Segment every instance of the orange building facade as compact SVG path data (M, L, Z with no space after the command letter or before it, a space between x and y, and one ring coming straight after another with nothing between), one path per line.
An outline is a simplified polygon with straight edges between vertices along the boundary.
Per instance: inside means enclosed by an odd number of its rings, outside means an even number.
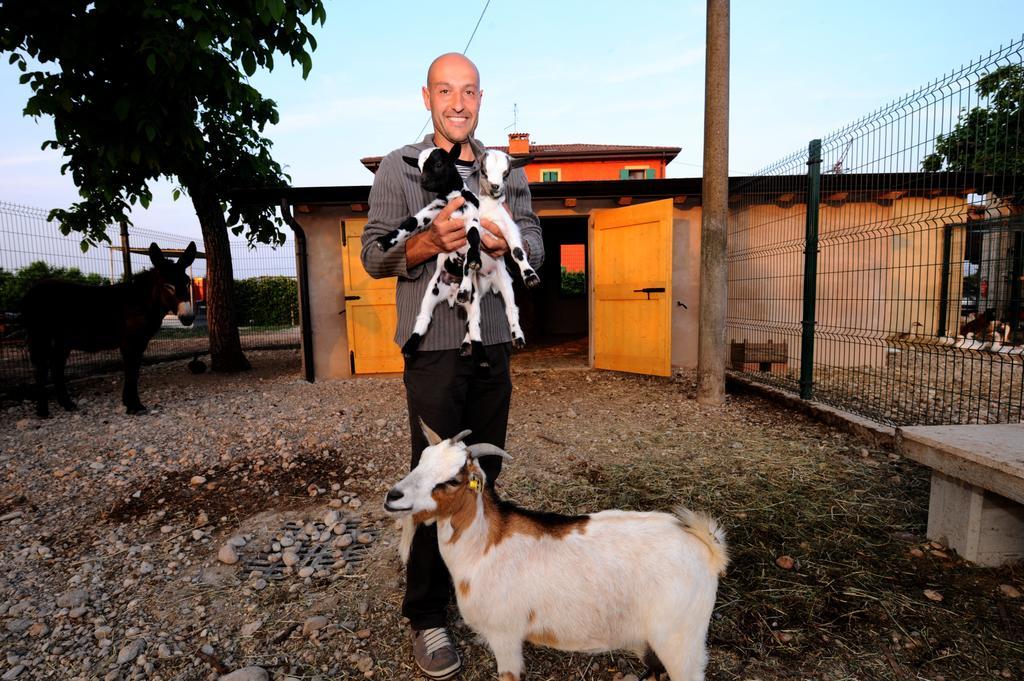
M563 182L599 180L662 179L666 177L666 167L682 150L677 147L584 144L531 144L528 133L511 133L508 146L489 147L517 156L531 155L534 159L524 168L529 182ZM382 157L369 157L361 159L362 164L375 173Z
M661 179L666 177L666 166L680 153L680 148L674 147L579 144L532 145L528 133L511 133L508 147L494 147L515 156L531 155L534 159L525 169L529 182L647 179Z

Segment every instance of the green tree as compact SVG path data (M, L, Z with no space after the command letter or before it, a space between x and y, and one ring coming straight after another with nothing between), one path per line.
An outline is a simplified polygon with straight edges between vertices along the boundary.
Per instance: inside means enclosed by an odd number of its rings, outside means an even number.
M43 261L35 261L13 273L0 269L0 312L8 312L19 311L21 301L27 291L37 282L43 279L59 279L77 283L97 285L110 283L108 279L96 273L86 274L76 267L66 268L50 265Z
M236 371L250 366L241 349L236 321L228 229L255 242L283 244L284 236L272 207L230 205L228 190L239 187L284 185L288 178L270 154L271 141L262 135L265 125L278 123L277 103L262 96L247 80L259 68L273 69L275 54L302 66L303 79L309 74L316 42L309 28L327 19L322 0L3 0L0 4L0 51L7 52L33 91L24 109L25 116L52 116L56 137L42 144L62 151L67 160L61 171L70 173L83 199L67 209L54 209L50 215L64 234L81 233L83 250L107 239L105 226L125 220L132 204L147 207L153 197L148 184L162 177L173 181L190 197L202 228L208 271L208 313L213 370Z
M1024 66L1014 64L1000 67L980 78L976 86L976 91L986 104L961 113L955 128L950 133L936 137L936 151L923 159L922 170L933 172L941 170L978 172L1000 175L1024 175L1024 79Z

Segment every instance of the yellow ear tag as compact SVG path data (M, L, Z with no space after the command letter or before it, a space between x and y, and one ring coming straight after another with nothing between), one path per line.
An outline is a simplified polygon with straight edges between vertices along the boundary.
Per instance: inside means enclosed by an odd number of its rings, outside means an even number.
M474 478L469 481L468 485L469 489L473 490L475 491L479 489L480 485L479 480Z

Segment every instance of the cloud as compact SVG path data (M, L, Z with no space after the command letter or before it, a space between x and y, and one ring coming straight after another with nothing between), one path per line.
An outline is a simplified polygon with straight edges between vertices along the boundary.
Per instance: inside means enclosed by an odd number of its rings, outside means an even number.
M290 108L281 112L279 124L273 128L276 133L288 133L313 129L326 129L335 127L340 121L369 123L378 120L389 114L399 114L406 115L410 112L422 110L422 103L415 94L392 97L369 96L361 97L343 97L322 101L312 100L302 109Z
M53 163L55 159L53 155L40 152L34 153L17 154L8 156L0 156L0 167L16 167L41 163Z
M612 72L606 75L604 79L606 83L624 83L642 79L671 74L692 66L702 63L705 57L705 50L701 48L690 48L668 59L656 60L644 63L636 63L627 68Z

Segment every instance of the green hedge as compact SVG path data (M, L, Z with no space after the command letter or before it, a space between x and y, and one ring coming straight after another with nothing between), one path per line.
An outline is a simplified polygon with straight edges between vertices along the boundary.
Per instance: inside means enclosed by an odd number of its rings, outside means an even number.
M109 283L108 279L97 274L85 274L77 268L54 267L42 261L36 261L14 272L10 272L0 268L0 311L20 311L20 304L21 300L30 287L41 279L58 279L87 284L104 284Z
M235 289L237 321L239 326L275 326L294 325L298 323L298 296L296 279L284 276L262 276L235 281Z
M585 272L568 272L566 268L562 265L561 270L561 295L568 297L576 297L585 295Z
M285 326L298 324L297 281L293 278L282 276L264 276L235 281L237 319L239 326ZM79 283L99 285L111 283L108 279L97 274L85 274L76 268L65 268L52 266L42 261L37 261L15 272L9 272L0 268L0 311L20 311L20 302L26 292L33 284L42 279L61 279Z

